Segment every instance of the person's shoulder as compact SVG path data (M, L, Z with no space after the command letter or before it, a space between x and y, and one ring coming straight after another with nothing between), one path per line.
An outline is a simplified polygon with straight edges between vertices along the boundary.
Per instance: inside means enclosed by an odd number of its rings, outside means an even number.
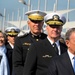
M66 48L67 48L66 44L60 41L59 40L60 45L61 45Z
M26 37L30 34L29 33L25 33L22 35L18 35L17 38L21 38Z
M43 33L40 34L46 36L48 35L44 33Z
M41 33L41 38L44 39L47 37L47 34L43 33Z

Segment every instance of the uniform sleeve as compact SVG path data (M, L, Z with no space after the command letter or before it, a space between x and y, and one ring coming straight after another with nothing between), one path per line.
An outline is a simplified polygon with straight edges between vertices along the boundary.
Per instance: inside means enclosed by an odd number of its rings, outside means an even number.
M13 54L13 59L12 57L13 65L13 71L14 75L22 75L23 71L23 67L22 58L23 53L22 55L22 50L23 50L21 45L22 45L19 38L16 38L14 47Z
M58 75L57 72L56 64L54 60L56 59L51 59L50 62L48 69L48 74L46 75Z
M37 57L36 50L37 52L36 44L35 46L34 44L30 46L26 59L26 61L24 65L23 75L35 75L36 69L36 62L37 60L36 55Z

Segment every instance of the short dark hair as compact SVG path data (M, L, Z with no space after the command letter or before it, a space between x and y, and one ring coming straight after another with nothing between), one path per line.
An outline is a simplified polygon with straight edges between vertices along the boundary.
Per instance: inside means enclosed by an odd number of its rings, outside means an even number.
M75 32L75 28L71 28L66 32L65 36L65 40L69 40L72 33Z

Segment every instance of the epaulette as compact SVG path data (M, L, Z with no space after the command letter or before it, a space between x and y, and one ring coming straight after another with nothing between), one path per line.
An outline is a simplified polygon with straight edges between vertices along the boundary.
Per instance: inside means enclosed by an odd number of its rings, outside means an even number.
M24 36L30 35L29 34L29 33L25 33Z
M28 35L30 33L26 33L22 34L20 34L16 37L24 37Z

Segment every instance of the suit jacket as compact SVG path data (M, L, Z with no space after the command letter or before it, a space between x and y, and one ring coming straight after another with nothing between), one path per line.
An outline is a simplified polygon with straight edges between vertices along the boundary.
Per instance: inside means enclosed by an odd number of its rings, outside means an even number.
M9 43L7 41L6 45L7 51L6 55L7 55L9 65L10 71L10 75L12 75L12 56L13 50Z
M67 52L66 52L60 56L53 58L51 62L50 63L49 68L48 75L75 75L71 62L69 56Z
M37 43L34 43L34 44L30 46L30 51L29 49L26 61L24 68L24 72L23 75L46 75L47 74L47 70L49 65L50 59L55 56L57 56L57 55L54 49L50 43L47 38L42 41ZM64 53L65 52L67 47L65 46L66 45L60 42L60 45L61 53Z
M30 33L29 33L27 34L26 34L22 36L16 38L13 52L13 66L14 74L17 75L22 75L25 61L26 56L29 49L29 47L32 43L40 41L46 38L47 35L43 33L39 34L41 35L35 36Z

